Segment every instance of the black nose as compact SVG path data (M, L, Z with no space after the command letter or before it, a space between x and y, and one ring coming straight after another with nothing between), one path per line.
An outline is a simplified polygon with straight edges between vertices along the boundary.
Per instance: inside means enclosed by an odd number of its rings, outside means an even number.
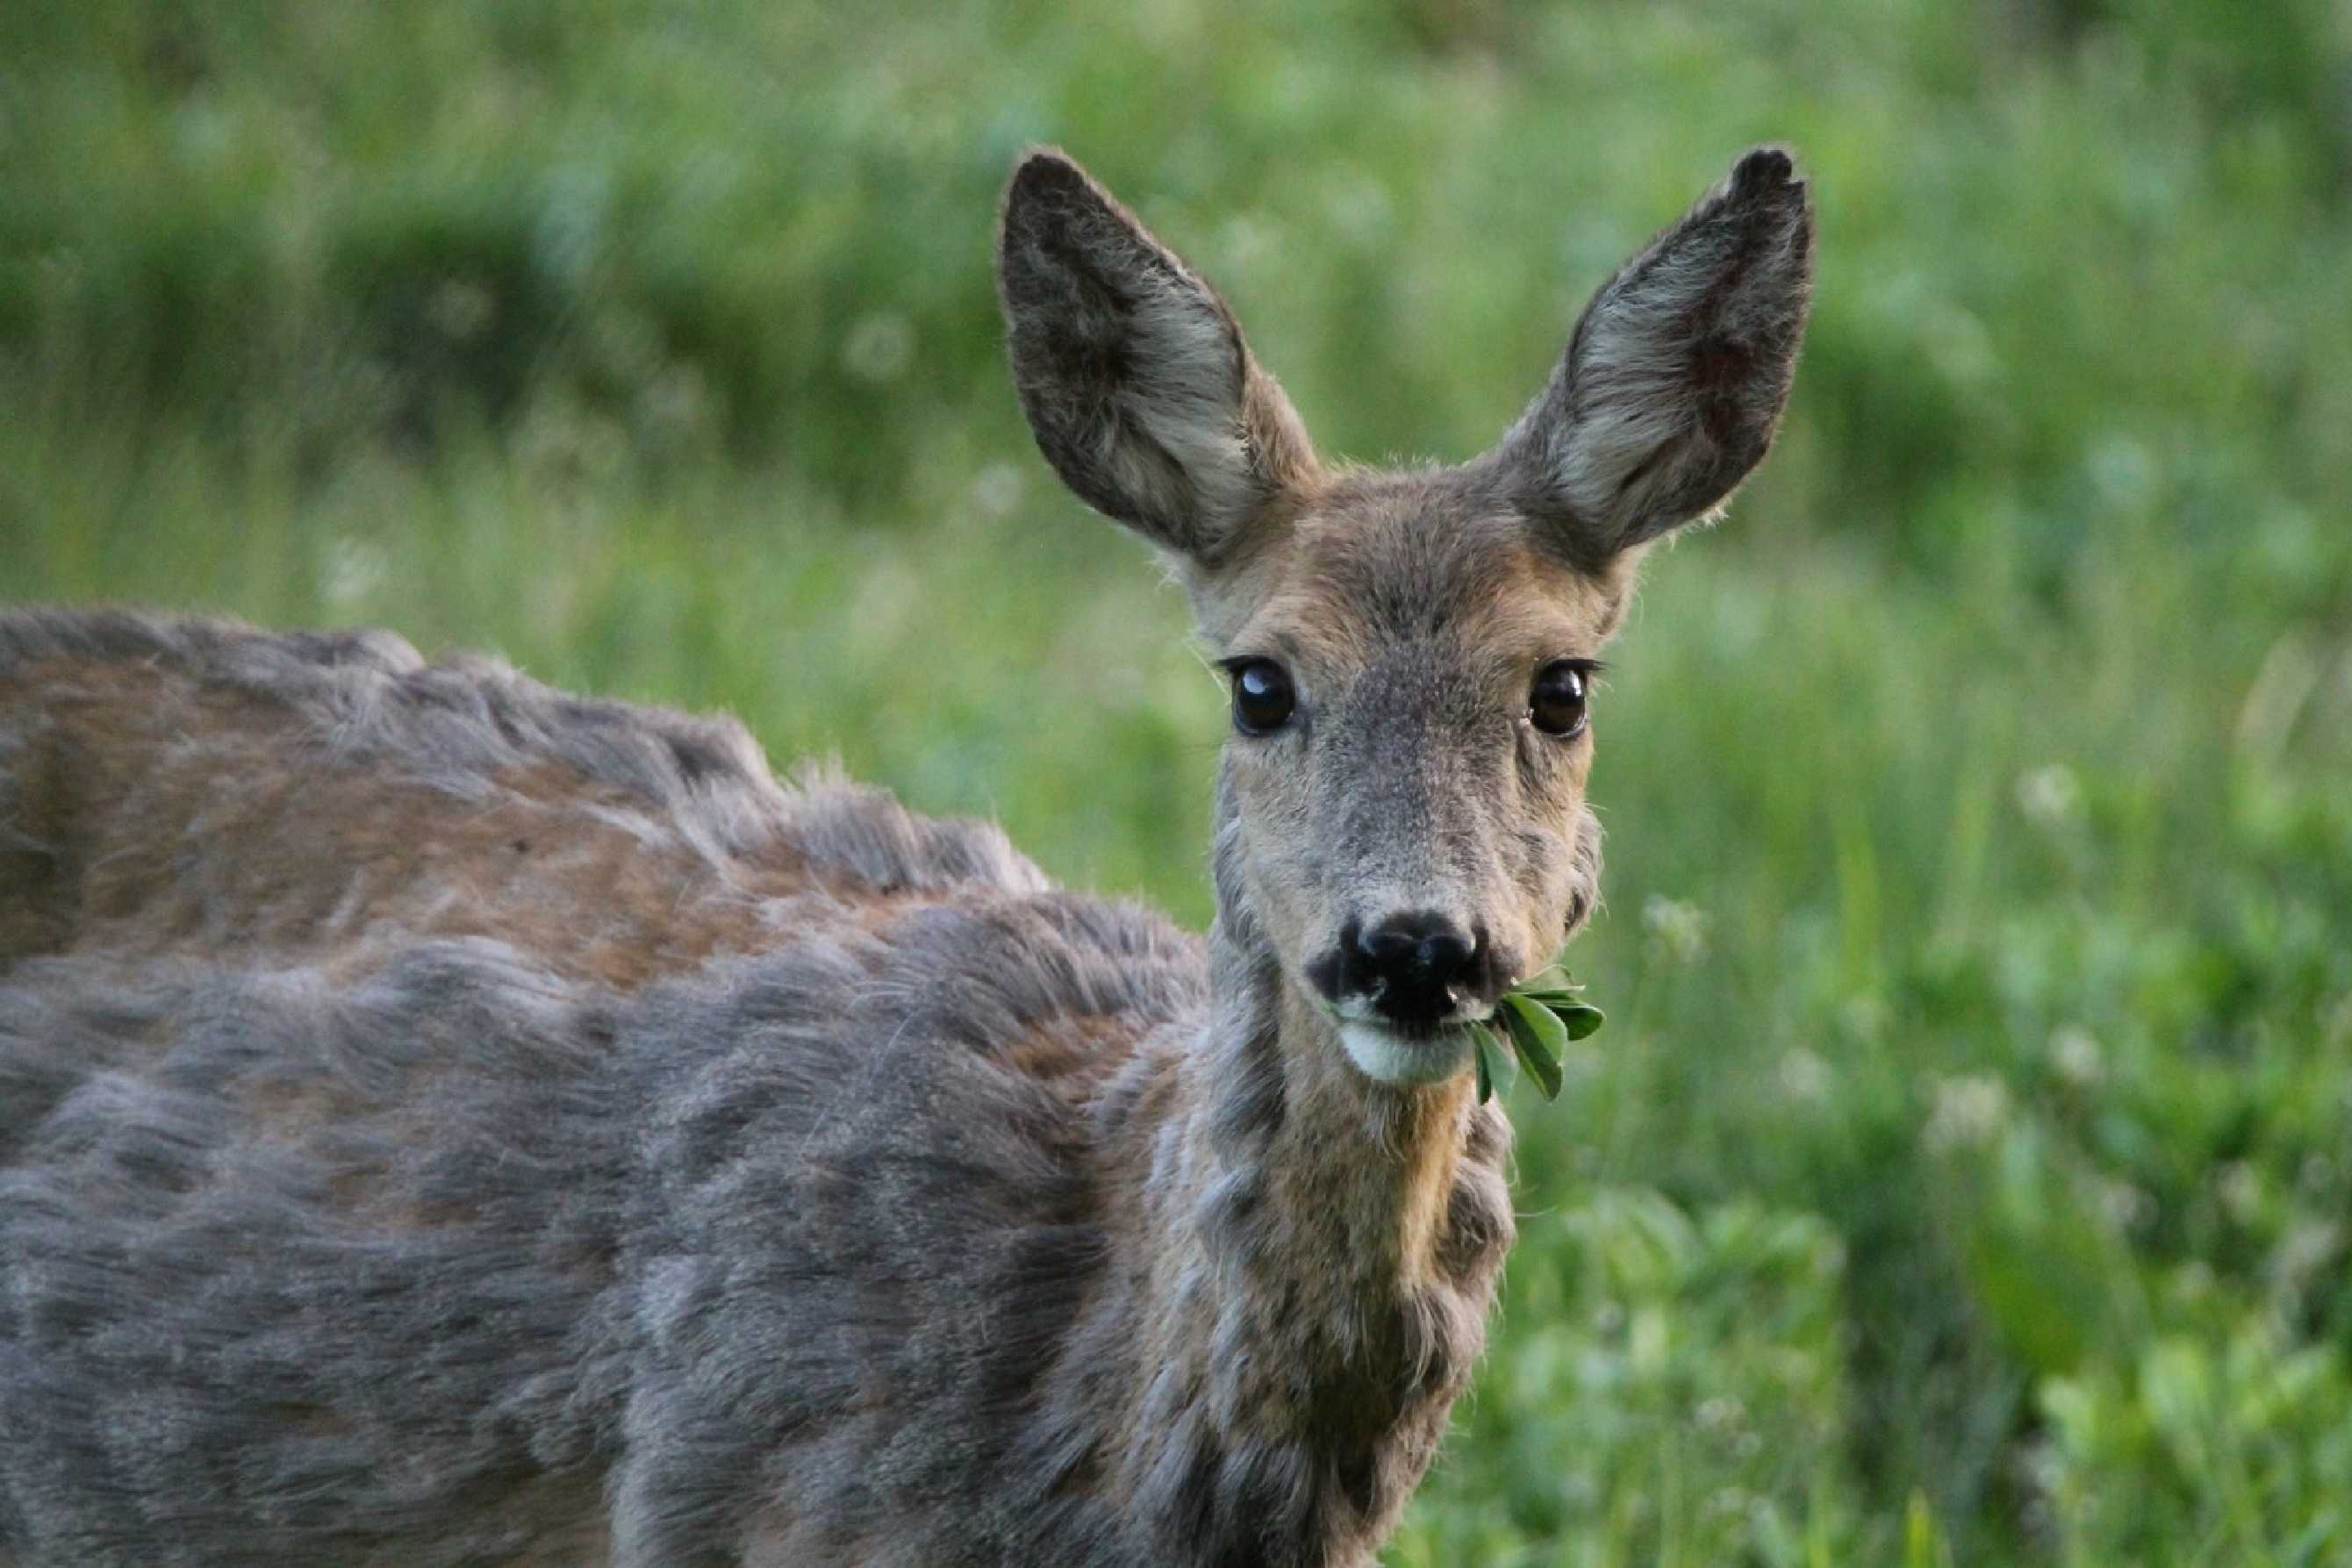
M1444 915L1424 911L1391 916L1366 929L1352 923L1342 934L1346 989L1372 996L1380 1011L1392 1020L1407 1024L1429 1024L1453 1009L1464 990L1475 987L1486 953L1483 936L1466 931Z

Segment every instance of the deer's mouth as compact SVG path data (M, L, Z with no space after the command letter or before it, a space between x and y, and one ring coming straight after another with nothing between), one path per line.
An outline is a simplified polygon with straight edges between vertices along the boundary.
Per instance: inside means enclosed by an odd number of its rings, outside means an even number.
M1476 1040L1469 1021L1442 1023L1423 1030L1408 1031L1372 1019L1342 1019L1337 1023L1342 1046L1351 1062L1369 1077L1384 1083L1405 1086L1439 1082L1470 1069Z
M1377 1082L1403 1087L1441 1082L1470 1069L1475 1048L1475 1026L1492 1015L1492 1003L1449 994L1450 1007L1441 1015L1401 1020L1383 1011L1376 993L1346 996L1328 1009L1348 1058L1361 1071Z

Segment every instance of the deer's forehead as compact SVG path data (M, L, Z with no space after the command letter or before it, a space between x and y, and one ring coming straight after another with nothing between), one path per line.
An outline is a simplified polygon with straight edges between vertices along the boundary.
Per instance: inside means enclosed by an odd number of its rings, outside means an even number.
M1511 663L1596 653L1621 615L1630 572L1616 570L1597 576L1578 570L1544 548L1527 519L1508 508L1465 504L1457 497L1403 488L1336 496L1300 515L1279 543L1235 575L1214 632L1227 654L1264 653L1330 667L1363 667L1401 648L1448 648L1473 661Z

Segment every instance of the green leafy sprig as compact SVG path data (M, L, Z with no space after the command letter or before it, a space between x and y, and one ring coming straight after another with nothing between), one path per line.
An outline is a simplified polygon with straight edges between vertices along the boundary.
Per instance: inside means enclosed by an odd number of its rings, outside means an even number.
M1601 1010L1580 999L1581 988L1556 965L1528 977L1505 993L1489 1020L1474 1026L1478 1102L1485 1104L1495 1092L1497 1067L1507 1076L1515 1061L1523 1065L1547 1100L1557 1100L1564 1082L1562 1059L1567 1044L1591 1036L1606 1019Z

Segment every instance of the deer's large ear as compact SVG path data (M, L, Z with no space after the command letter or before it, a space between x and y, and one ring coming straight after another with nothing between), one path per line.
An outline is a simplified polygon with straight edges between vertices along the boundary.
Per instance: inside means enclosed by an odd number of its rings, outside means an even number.
M1813 224L1807 190L1785 152L1766 147L1746 154L1727 180L1603 285L1587 308L1550 382L1506 436L1495 454L1527 510L1553 528L1572 558L1598 562L1706 514L1723 501L1768 451L1788 396L1810 300Z
M1275 382L1255 366L1233 315L1214 291L1069 159L1055 151L1028 154L1012 178L1003 207L999 256L1000 286L1016 385L1030 425L1045 457L1080 498L1158 544L1203 565L1223 559L1286 490L1306 484L1316 462L1297 416Z

